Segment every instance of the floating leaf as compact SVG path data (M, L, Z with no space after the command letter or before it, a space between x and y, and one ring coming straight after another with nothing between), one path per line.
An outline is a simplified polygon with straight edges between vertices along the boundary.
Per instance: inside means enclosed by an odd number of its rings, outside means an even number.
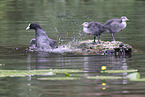
M145 78L141 78L143 79L129 79L132 81L136 81L145 82Z
M56 75L56 73L62 73L68 76L71 76L67 73L71 73L84 72L80 70L66 69L49 69L47 70L0 70L0 77L21 77L28 76L41 75L45 75L49 76Z
M140 79L140 73L136 72L137 73L132 73L128 75L127 74L127 78L131 79L129 80L134 79Z
M105 73L119 73L132 72L137 72L139 70L106 70ZM103 73L103 71L100 72Z
M81 78L76 77L50 77L48 78L36 78L39 80L77 80Z
M89 76L91 77L87 77L87 79L122 79L122 77L114 76Z
M64 73L66 77L70 77L71 75L65 72L66 73Z

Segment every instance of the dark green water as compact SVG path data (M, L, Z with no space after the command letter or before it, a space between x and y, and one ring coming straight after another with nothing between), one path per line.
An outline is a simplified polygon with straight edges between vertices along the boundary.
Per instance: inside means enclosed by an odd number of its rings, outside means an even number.
M145 78L145 47L144 43L145 39L145 11L144 13L145 5L145 1L141 0L34 0L1 0L0 3L0 62L0 69L14 69L18 70L43 69L51 69L49 68L58 69L78 69L86 72L79 74L84 77L95 76L100 76L100 69L102 65L106 65L108 70L115 70L134 69L139 71L141 78ZM106 86L102 86L103 80L92 80L88 79L72 80L62 80L60 81L56 80L52 81L50 80L44 81L38 80L39 76L32 77L12 77L0 78L0 97L97 97L145 97L145 82L133 81L126 79L121 79L113 80L115 79L106 80ZM29 43L32 38L35 38L35 34L33 30L25 30L27 26L30 22L34 22L40 24L50 38L54 39L58 41L60 45L68 44L70 42L80 40L92 39L93 37L83 34L81 24L86 21L90 22L93 21L97 21L103 23L107 20L113 18L119 18L124 15L128 17L127 28L120 32L115 34L116 40L129 44L134 47L131 57L124 57L126 58L111 56L83 56L63 55L51 53L37 53L27 52L23 50L28 47L29 47ZM101 36L101 40L107 41L111 41L111 36L109 33L105 33ZM118 73L109 75L113 76L118 76L125 77L129 73Z

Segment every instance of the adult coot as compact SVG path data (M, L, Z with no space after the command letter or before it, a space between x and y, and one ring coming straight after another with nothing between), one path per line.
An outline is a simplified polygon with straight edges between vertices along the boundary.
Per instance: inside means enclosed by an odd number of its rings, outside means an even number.
M115 41L115 39L113 35L113 34L122 30L126 28L127 24L126 21L130 20L125 16L123 16L119 19L111 19L107 21L103 24L103 28L106 32L110 32L112 35L113 41Z
M52 49L57 47L58 46L56 40L50 39L45 32L41 27L39 24L34 23L30 23L26 29L26 30L30 29L34 29L35 31L36 39L32 39L30 43L31 47L32 45L36 45L34 46L41 49Z
M105 31L102 29L102 24L98 22L93 22L87 23L89 22L85 22L81 25L83 25L83 30L85 34L90 34L94 36L94 43L93 41L94 45L96 42L95 41L97 35L98 37L98 44L99 42L100 35Z

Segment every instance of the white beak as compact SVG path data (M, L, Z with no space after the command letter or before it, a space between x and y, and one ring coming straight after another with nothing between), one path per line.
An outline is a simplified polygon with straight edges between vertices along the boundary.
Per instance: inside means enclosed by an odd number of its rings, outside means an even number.
M30 29L29 25L26 29L26 30Z
M31 22L26 29L26 30L30 29Z

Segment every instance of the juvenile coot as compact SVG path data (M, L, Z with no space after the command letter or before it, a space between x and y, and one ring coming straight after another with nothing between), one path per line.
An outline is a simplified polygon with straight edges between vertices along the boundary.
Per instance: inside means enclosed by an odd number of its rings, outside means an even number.
M119 19L111 19L107 21L103 24L103 29L107 32L111 33L112 35L113 41L115 41L115 39L113 35L113 34L122 30L125 29L127 25L126 21L130 20L125 16L123 16Z
M30 44L31 47L36 48L36 39L31 39Z
M81 25L83 25L83 30L85 34L90 34L94 36L94 43L93 41L94 45L96 42L95 41L97 35L98 37L98 44L99 42L100 35L105 31L102 29L102 24L98 22L93 22L87 23L89 22L85 22Z
M37 48L46 49L52 49L57 47L58 46L56 40L50 39L45 32L41 27L39 24L34 23L30 23L26 29L26 30L30 29L34 29L35 31L36 39L32 39L30 43L30 45L33 45L37 47ZM36 46L35 44L36 42Z

